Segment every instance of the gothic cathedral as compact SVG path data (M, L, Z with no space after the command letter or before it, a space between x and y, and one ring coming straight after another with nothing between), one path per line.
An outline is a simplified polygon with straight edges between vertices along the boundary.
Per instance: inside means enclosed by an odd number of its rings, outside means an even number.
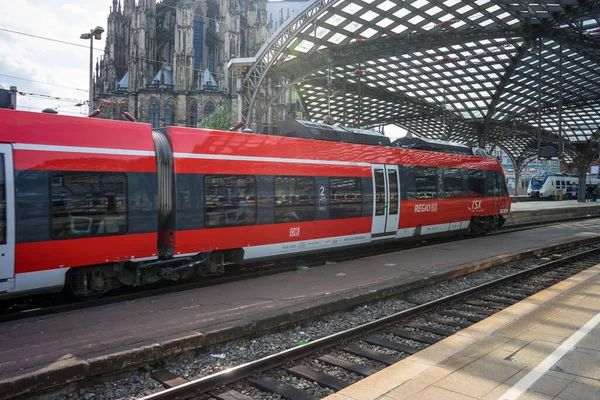
M232 98L232 80L227 71L227 62L234 57L253 57L270 34L267 24L266 0L164 0L158 3L154 0L122 0L114 0L108 18L106 44L104 56L96 63L95 100L93 109L102 109L101 118L122 119L122 111L127 111L139 121L150 123L155 127L175 125L196 127L199 120L210 114L219 106L231 112L236 103Z

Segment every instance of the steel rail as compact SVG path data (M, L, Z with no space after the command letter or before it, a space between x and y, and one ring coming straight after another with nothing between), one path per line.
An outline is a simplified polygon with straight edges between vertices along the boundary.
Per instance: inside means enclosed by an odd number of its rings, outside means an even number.
M180 399L205 393L221 385L226 385L245 378L255 373L277 367L287 362L307 356L315 352L332 347L342 342L379 329L398 320L410 317L415 315L498 285L540 272L587 256L596 253L600 252L599 247L568 257L552 261L467 289L403 311L315 340L306 344L294 347L262 358L254 361L239 365L223 371L191 381L175 387L143 397L141 400Z

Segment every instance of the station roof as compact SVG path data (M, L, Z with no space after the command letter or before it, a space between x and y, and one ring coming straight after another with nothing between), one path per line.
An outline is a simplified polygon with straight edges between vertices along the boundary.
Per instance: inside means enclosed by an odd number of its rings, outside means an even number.
M600 1L570 0L536 2L512 0L439 1L429 0L404 1L396 0L317 0L292 22L281 27L265 47L271 47L268 76L275 82L283 80L294 85L311 120L322 121L329 113L337 123L353 126L396 124L420 136L474 144L485 131L486 142L499 145L515 154L537 148L538 117L542 144L587 141L600 127Z

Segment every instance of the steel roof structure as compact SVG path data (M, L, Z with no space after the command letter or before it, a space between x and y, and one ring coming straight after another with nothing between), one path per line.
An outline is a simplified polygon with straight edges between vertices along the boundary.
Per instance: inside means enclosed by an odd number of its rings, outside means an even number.
M261 49L244 77L243 122L265 121L268 109L285 90L293 86L300 95L302 104L312 120L321 121L329 114L339 124L353 126L370 126L396 124L420 136L477 145L499 145L514 155L537 155L538 146L553 142L567 159L573 142L587 142L600 127L600 1L558 0L541 2L517 0L438 0L317 0L276 32Z

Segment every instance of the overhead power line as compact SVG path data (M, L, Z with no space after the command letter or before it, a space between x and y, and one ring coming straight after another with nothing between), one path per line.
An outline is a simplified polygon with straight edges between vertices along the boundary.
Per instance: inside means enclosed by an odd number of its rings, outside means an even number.
M89 46L76 43L63 41L47 37L35 35L27 33L12 30L4 28L0 28L0 31L4 31L10 33L22 35L26 36L40 39L54 42L64 44L80 47L84 48L89 49ZM104 52L104 50L99 48L94 48L94 50L96 50Z
M67 86L50 83L46 82L38 81L20 77L13 76L2 74L0 74L0 76L6 77L8 78L26 81L34 83L43 84L47 85L52 86L69 89L76 90L76 91L89 92L89 90L76 88Z
M78 103L82 104L87 102L87 100L75 99L49 95L45 94L32 93L20 91L16 92L20 95L24 96L35 97L42 99L48 99Z
M84 112L76 112L64 110L60 109L61 110L56 110L60 113L62 113L80 116L84 116L87 114ZM18 105L17 109L37 110L44 110L45 108L29 106L22 105ZM49 107L47 108L52 108L50 107Z

